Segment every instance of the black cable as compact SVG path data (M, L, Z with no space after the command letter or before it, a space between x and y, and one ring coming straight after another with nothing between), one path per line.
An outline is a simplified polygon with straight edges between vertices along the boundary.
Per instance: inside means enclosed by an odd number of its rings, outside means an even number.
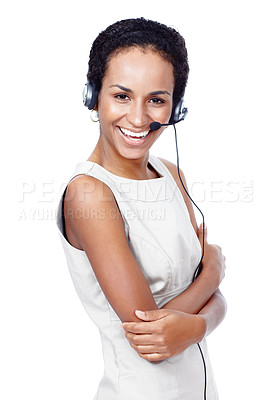
M197 345L199 349L202 359L204 368L204 378L205 376L204 383L204 400L206 400L206 394L207 384L207 380L206 365L204 356L201 348L199 343L197 343Z
M179 168L179 157L178 153L177 136L175 124L172 126L174 127L175 135L176 148L177 156L177 167L179 178L185 191L187 195L191 201L199 211L202 216L203 224L203 236L202 251L202 255L199 263L194 273L193 279L192 283L198 277L201 272L202 268L201 264L204 256L204 251L205 231L205 226L204 215L200 209L191 197L188 192L181 178ZM203 363L204 371L204 400L206 400L207 383L207 379L206 366L205 359L199 343L197 343L202 359Z
M173 125L175 133L176 150L177 154L177 168L179 177L183 187L187 195L191 201L199 211L202 216L203 224L203 236L202 251L202 255L199 263L194 274L193 281L195 280L201 271L201 263L203 259L204 255L204 251L205 231L205 224L204 215L200 209L191 197L188 192L181 178L179 168L179 158L178 151L177 138L176 129L175 125Z

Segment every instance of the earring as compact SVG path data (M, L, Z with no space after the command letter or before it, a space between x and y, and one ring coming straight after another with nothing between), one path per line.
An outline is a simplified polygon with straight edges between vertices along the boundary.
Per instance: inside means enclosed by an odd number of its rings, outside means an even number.
M97 111L93 110L91 110L91 112L90 117L93 122L98 122L99 120L99 115Z

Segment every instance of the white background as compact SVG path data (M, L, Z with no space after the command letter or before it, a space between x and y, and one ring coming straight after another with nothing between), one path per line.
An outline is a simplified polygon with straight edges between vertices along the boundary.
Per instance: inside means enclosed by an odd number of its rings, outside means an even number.
M190 191L205 215L210 242L220 244L227 259L227 274L221 288L228 302L228 313L224 322L208 339L210 354L221 400L266 399L270 397L271 357L271 289L270 233L271 229L270 149L271 121L271 21L268 1L183 1L159 2L150 0L101 2L60 0L34 1L8 1L1 11L1 113L2 237L0 297L1 307L1 381L0 394L2 399L55 400L89 400L93 398L103 371L102 351L98 331L80 303L72 283L55 223L55 213L62 190L76 164L87 159L96 144L98 133L82 103L81 93L86 77L89 52L92 42L100 31L119 19L142 16L174 26L185 38L189 55L190 75L185 98L189 111L187 119L177 126L180 164L185 174ZM174 131L169 127L151 150L151 154L176 162Z

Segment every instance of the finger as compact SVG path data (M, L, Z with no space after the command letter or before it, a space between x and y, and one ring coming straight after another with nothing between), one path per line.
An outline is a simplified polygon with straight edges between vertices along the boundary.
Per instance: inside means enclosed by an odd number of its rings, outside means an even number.
M139 354L147 354L158 353L158 349L154 346L150 345L135 345L132 343L130 343L131 347Z
M169 358L166 354L160 353L152 353L144 354L138 353L138 355L142 358L151 362L157 362L165 360L165 359Z
M149 310L145 311L135 310L135 315L144 322L148 322L155 321L165 318L169 313L166 309L152 309L154 310Z
M138 334L138 335L128 332L126 332L125 335L127 339L129 342L134 344L135 345L154 345L154 339L153 335L149 334Z
M139 334L150 333L154 333L157 331L157 327L156 322L158 321L152 321L150 322L129 322L123 323L121 324L124 330L128 332Z
M204 236L204 241L207 241L207 225L204 223L204 226L203 224L203 223L201 223L198 229L198 237L201 243L203 242L203 234ZM203 230L203 225L204 227L204 228Z

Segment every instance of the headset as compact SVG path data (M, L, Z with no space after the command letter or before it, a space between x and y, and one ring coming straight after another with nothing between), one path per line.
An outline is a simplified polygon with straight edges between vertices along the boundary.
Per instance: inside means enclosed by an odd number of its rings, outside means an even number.
M94 83L88 81L85 85L83 91L82 96L83 94L83 103L89 110L93 110L98 100L98 92Z
M179 122L184 120L187 115L188 111L186 107L182 108L184 99L182 96L178 101L176 105L172 110L171 116L168 123L162 124L159 122L155 121L150 124L150 130L155 131L159 129L163 126L173 125L175 133L175 137L177 157L177 165L178 175L181 182L184 190L187 195L191 201L201 214L203 222L203 232L202 255L200 261L194 273L193 279L192 283L200 274L202 268L201 264L204 256L204 240L205 224L204 215L200 209L191 197L188 192L184 184L180 175L179 168L179 159L178 150L176 129L175 124ZM98 100L98 92L96 87L94 83L88 81L85 85L82 93L83 97L83 103L89 110L93 110ZM199 343L197 343L201 356L203 362L204 372L204 400L206 400L207 380L206 365L204 356L201 348Z

